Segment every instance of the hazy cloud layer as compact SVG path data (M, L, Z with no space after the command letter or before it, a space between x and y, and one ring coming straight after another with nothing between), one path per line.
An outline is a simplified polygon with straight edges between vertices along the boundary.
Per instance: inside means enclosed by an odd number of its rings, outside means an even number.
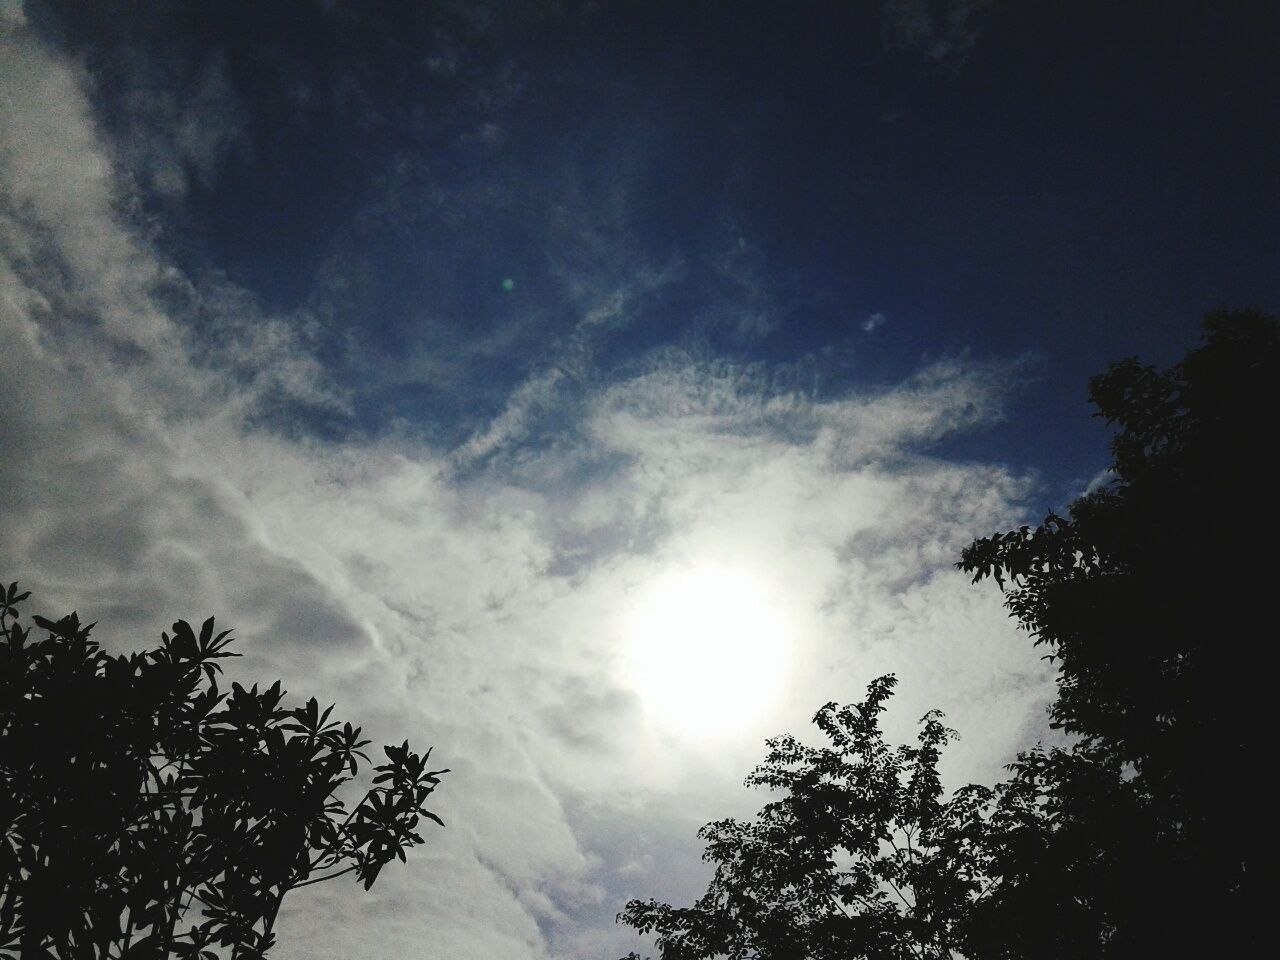
M230 281L187 276L146 228L131 191L179 194L241 136L233 100L214 60L169 100L138 93L144 132L117 143L105 135L88 105L87 75L11 21L0 44L0 417L3 577L21 577L47 612L78 608L113 645L149 642L172 618L218 615L242 637L236 671L335 701L377 737L437 745L437 758L453 770L438 796L447 827L367 895L321 885L291 898L280 926L280 956L508 958L615 956L632 942L611 923L626 896L689 897L703 878L693 831L703 821L759 803L738 785L770 733L801 730L820 702L855 699L871 676L894 669L904 681L891 724L900 736L928 706L942 706L966 738L948 761L953 778L986 778L1039 732L1049 674L989 593L972 588L950 566L968 538L1018 519L1030 482L998 466L930 456L937 440L997 421L1016 367L943 358L896 386L826 397L780 385L774 370L677 345L648 350L625 372L603 377L598 344L632 322L635 304L679 274L644 263L606 278L567 260L577 316L483 427L458 445L431 445L406 431L328 441L305 429L315 411L346 409L350 398L325 368L308 314L273 315ZM626 675L625 620L647 583L706 563L746 572L787 616L793 644L783 694L748 727L714 742L677 736L650 718ZM431 69L450 77L464 68L447 44ZM515 80L492 94L514 97Z

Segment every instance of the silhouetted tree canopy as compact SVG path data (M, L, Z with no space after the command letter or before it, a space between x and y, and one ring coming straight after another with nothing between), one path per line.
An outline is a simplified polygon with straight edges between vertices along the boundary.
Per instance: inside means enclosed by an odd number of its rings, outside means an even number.
M1272 618L1261 589L1273 579L1276 565L1269 553L1278 524L1273 506L1273 436L1280 407L1280 370L1275 323L1253 312L1209 315L1204 345L1166 373L1126 359L1090 381L1090 395L1099 415L1120 428L1112 441L1114 462L1109 482L1072 503L1065 518L1050 514L1042 525L977 540L964 551L959 566L977 580L992 576L1005 591L1007 607L1060 667L1059 695L1052 712L1058 725L1136 764L1145 776L1164 778L1170 791L1180 794L1187 783L1183 768L1190 744L1226 747L1219 738L1250 705L1236 693L1242 677L1233 656L1271 631ZM1237 726L1231 739L1241 743L1252 731Z
M416 831L421 818L441 822L423 806L443 775L405 745L387 747L367 793L350 809L337 794L367 760L359 728L333 720L314 698L297 708L284 708L282 686L219 689L215 680L232 639L207 619L198 634L184 621L176 622L157 649L121 657L104 654L74 613L55 622L38 616L24 628L17 606L28 597L13 585L0 589L0 817L6 840L0 847L0 957L125 958L263 956L274 942L273 923L286 892L352 872L368 890L386 864L424 840Z
M1116 428L1107 481L1042 524L976 540L956 564L977 580L995 579L1012 614L1057 665L1059 686L1051 720L1074 736L1071 747L1025 751L1010 765L1011 779L993 789L969 786L943 802L935 762L949 735L936 714L925 715L918 746L889 748L875 724L893 680L877 680L863 703L839 711L830 703L815 718L832 745L816 751L785 737L769 741L769 756L747 781L787 792L750 822L714 822L700 833L716 872L707 893L689 909L633 899L618 919L655 938L663 960L944 957L1001 959L1250 956L1261 944L1263 839L1273 801L1271 784L1257 780L1268 767L1274 619L1267 597L1276 577L1273 445L1280 409L1280 339L1275 322L1254 311L1208 314L1203 344L1166 372L1125 359L1089 382L1098 415Z
M716 865L707 893L688 909L638 899L630 901L618 919L654 938L664 960L706 960L722 956L740 960L848 960L852 958L943 958L966 953L972 916L1000 889L1001 877L992 868L1010 858L1009 849L1040 849L1046 825L1043 803L1031 779L1017 779L993 789L971 784L944 801L937 766L942 749L954 735L936 710L923 716L916 745L887 745L878 721L896 681L891 675L873 681L863 702L843 707L828 702L813 718L829 745L809 748L789 735L769 740L766 760L745 781L783 793L750 821L724 820L706 825L698 835L707 842L704 859Z
M1050 780L1052 793L1081 795L1070 811L1058 818L1082 882L1058 892L1092 903L1106 956L1186 955L1198 947L1217 954L1253 944L1261 859L1251 834L1269 820L1271 797L1246 782L1271 744L1264 741L1271 696L1269 645L1277 630L1268 596L1276 578L1273 444L1280 406L1280 339L1275 322L1252 310L1207 315L1203 344L1166 372L1125 359L1090 381L1090 396L1100 416L1116 427L1110 481L1074 502L1064 518L1051 513L1042 524L979 540L964 551L959 566L979 580L990 576L1002 587L1010 610L1059 667L1059 694L1052 711L1054 722L1081 739L1070 756L1059 751L1029 775ZM1120 773L1104 791L1094 782L1099 768Z

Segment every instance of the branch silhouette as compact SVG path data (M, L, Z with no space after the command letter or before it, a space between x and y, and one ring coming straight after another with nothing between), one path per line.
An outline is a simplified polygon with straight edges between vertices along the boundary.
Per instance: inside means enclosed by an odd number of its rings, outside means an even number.
M1270 751L1271 674L1262 644L1276 633L1271 602L1277 564L1265 551L1280 541L1280 515L1273 508L1272 432L1280 417L1280 337L1275 320L1249 310L1208 314L1202 344L1165 372L1124 359L1089 381L1097 415L1115 428L1108 481L1041 524L977 539L956 564L976 581L994 579L1010 612L1059 671L1052 721L1075 739L1068 748L1026 750L1008 766L1012 777L992 788L968 785L943 802L936 761L950 736L937 712L925 715L917 747L885 745L876 720L894 686L890 675L872 683L863 702L842 708L827 703L813 718L831 745L812 749L787 736L768 741L768 757L746 782L784 793L749 822L719 821L699 832L716 871L707 892L690 908L632 899L618 919L654 939L663 960L900 958L1142 958L1255 954L1262 945L1262 843L1233 840L1239 827L1255 832L1271 821L1271 793L1248 782Z
M24 626L20 608L29 596L14 584L0 587L0 815L7 841L0 849L0 957L215 958L223 950L238 958L263 958L275 942L273 928L282 900L290 891L353 873L367 890L386 864L425 840L416 830L423 819L443 824L425 805L447 770L428 768L428 758L402 746L388 745L367 792L350 810L337 794L369 762L360 728L332 720L313 697L300 707L285 707L282 686L219 689L216 680L233 638L206 619L198 633L185 621L176 622L155 650L120 657L104 654L74 613L55 621L36 615Z

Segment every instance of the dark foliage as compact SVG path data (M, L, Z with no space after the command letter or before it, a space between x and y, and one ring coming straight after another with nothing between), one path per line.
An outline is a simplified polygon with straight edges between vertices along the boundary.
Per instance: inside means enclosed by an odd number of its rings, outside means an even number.
M423 807L445 770L427 770L426 757L392 745L362 799L349 810L337 794L366 760L359 728L337 722L311 698L303 707L284 708L281 686L219 689L215 680L231 639L208 619L198 633L181 620L153 651L123 657L104 654L74 613L55 622L36 615L33 627L23 627L17 607L28 596L14 585L0 589L0 819L6 835L0 850L0 957L125 958L263 956L274 942L273 923L286 892L351 872L368 888L384 866L423 839L416 831L420 818L441 821Z
M1100 416L1117 427L1111 482L1072 504L1065 518L1051 514L1042 525L978 540L965 551L959 565L979 580L991 576L1005 592L1007 606L1059 667L1059 697L1053 708L1054 722L1082 738L1078 750L1046 756L1021 773L1046 783L1063 801L1058 858L1075 869L1056 872L1054 900L1072 899L1088 904L1103 956L1215 954L1248 948L1256 942L1258 886L1262 864L1254 835L1268 819L1270 797L1250 782L1271 745L1263 740L1270 697L1269 641L1275 634L1274 613L1265 599L1275 580L1277 530L1271 445L1280 409L1280 341L1275 323L1255 312L1209 314L1203 345L1164 373L1127 359L1090 381L1090 394Z
M851 958L943 958L966 953L971 919L1000 890L1001 878L994 867L1011 857L1010 850L1039 848L1046 828L1044 804L1029 777L996 787L967 786L944 802L937 767L941 750L953 735L936 711L924 715L916 745L889 746L879 728L879 717L896 681L889 675L872 682L864 702L840 708L828 703L813 718L830 745L809 748L788 735L770 740L766 761L747 778L747 784L784 792L750 821L723 820L704 827L699 836L708 842L703 858L717 867L707 893L688 909L633 899L618 918L644 934L653 933L664 960L703 960L723 956L737 960L847 960Z
M970 786L943 802L936 775L937 753L949 735L934 713L925 717L918 747L886 747L875 721L892 683L878 680L864 703L838 711L830 704L815 717L833 746L813 751L786 737L771 741L767 761L747 781L787 792L752 821L711 823L701 833L717 872L706 894L690 909L632 900L618 919L655 938L663 960L944 957L993 958L1131 958L1253 955L1261 944L1264 825L1270 822L1271 787L1259 780L1267 768L1273 615L1265 599L1276 577L1277 512L1271 507L1273 435L1280 411L1280 338L1274 321L1249 311L1208 315L1203 345L1164 373L1127 359L1089 382L1099 415L1116 427L1110 481L1038 526L976 540L957 564L977 580L996 579L1011 612L1060 669L1053 722L1076 736L1073 748L1024 752L1010 768L1013 777L993 790Z

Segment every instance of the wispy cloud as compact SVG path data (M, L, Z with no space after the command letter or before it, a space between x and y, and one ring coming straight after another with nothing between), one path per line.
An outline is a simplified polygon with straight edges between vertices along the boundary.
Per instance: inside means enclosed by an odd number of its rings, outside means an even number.
M18 27L0 41L0 251L0 419L3 556L51 612L77 607L120 647L148 641L175 616L220 615L241 637L239 671L331 700L380 738L432 743L453 772L440 796L448 828L365 897L317 886L287 903L280 956L566 957L626 948L611 919L627 894L686 897L702 877L692 830L701 821L754 802L737 785L768 733L801 728L818 702L852 698L872 674L897 669L904 728L926 706L941 705L972 738L952 757L953 776L988 776L1026 737L1048 695L1048 674L989 594L973 591L949 566L967 538L1017 517L1029 481L993 465L947 462L928 453L938 439L997 420L1012 375L1007 364L942 359L894 387L824 398L775 386L767 367L678 346L649 351L629 367L602 363L600 343L635 322L636 303L670 275L636 262L609 276L566 254L559 269L577 307L570 327L509 390L499 415L456 446L442 448L394 431L333 443L271 417L284 406L332 409L347 403L309 338L307 314L273 316L231 281L185 275L132 212L132 170L93 117L82 71ZM626 673L625 618L641 588L661 575L706 562L743 569L784 606L794 632L785 696L735 737L712 744L673 737L649 718Z
M996 0L886 0L884 8L884 28L886 41L890 46L918 50L932 60L962 59L977 43L979 34L977 22L983 12L995 4Z
M185 195L193 181L206 186L214 179L223 160L244 136L242 111L227 79L224 61L214 54L193 65L171 57L166 64L169 72L156 75L157 62L133 52L125 65L126 81L120 95L127 126L113 142L119 145L122 167L140 179L154 193L170 197Z

